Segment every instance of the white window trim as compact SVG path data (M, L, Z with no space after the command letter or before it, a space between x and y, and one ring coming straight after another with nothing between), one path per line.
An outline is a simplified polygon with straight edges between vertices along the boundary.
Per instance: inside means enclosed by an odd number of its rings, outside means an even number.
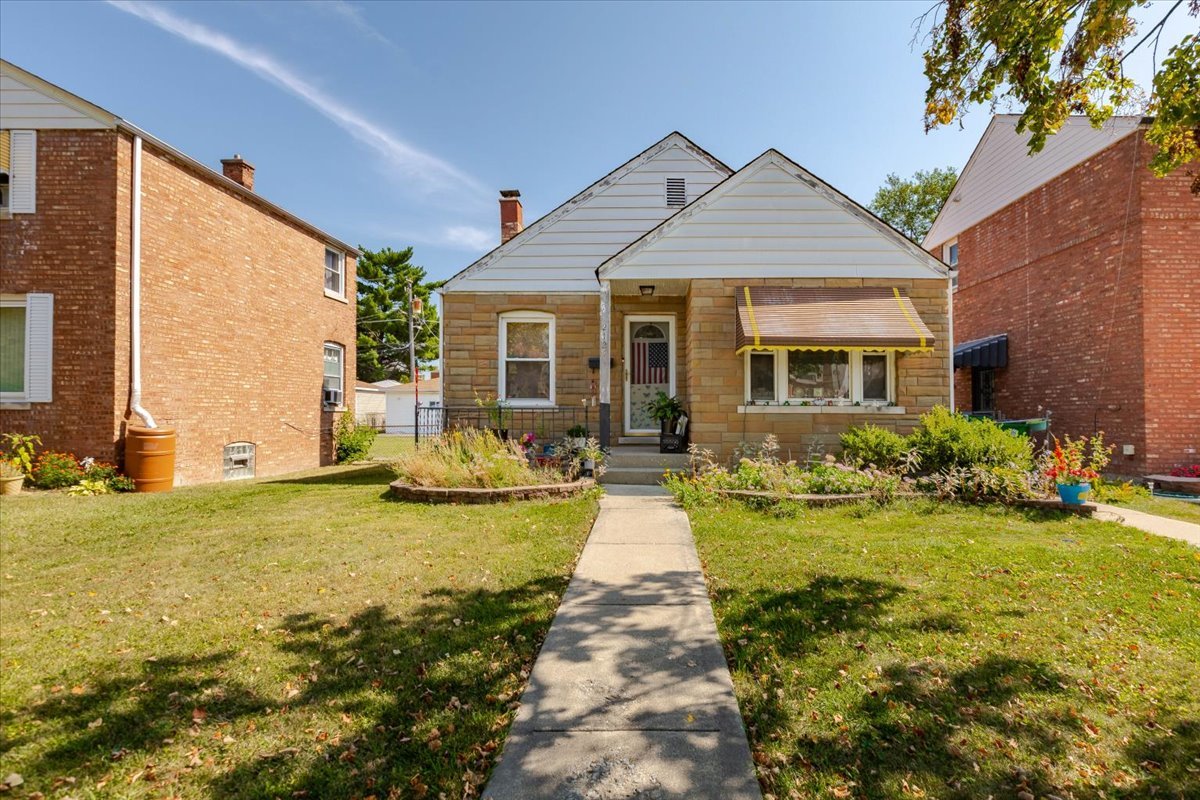
M958 262L961 254L956 249L953 263L951 260L951 249L958 247L958 239L955 237L944 244L942 248L942 260L949 266L951 273L951 285L953 290L957 292L958 286Z
M826 398L829 402L823 407L884 407L896 402L896 363L895 350L863 350L849 350L850 384L850 399L836 398ZM787 379L787 350L757 351L750 349L743 354L744 390L743 395L747 406L751 404L750 357L752 353L771 353L774 358L775 395L770 407L781 406L786 401L794 406L803 403L813 404L814 398L793 398L788 396ZM887 390L888 400L863 399L862 357L864 355L886 355L888 368ZM828 348L835 351L840 348Z
M556 323L554 314L538 311L512 311L499 314L498 335L497 397L508 407L548 407L556 405ZM540 362L547 359L509 359L506 354L507 350L507 325L511 322L520 322L549 323L549 398L506 398L506 364L508 360Z
M346 301L346 292L345 294L346 279L345 254L335 248L325 245L326 254L333 253L337 256L339 281L339 288L336 292L324 286L324 280L327 268L323 263L322 282L325 295L331 298Z
M346 408L345 402L347 397L346 390L346 347L340 343L331 341L324 341L322 351L322 395L325 389L324 382L327 376L324 371L325 357L325 350L331 348L335 348L340 352L339 360L341 369L340 382L340 390L342 399L341 403L335 405L322 402L324 408L340 411Z
M25 324L23 376L22 392L0 392L0 404L12 409L20 407L28 408L30 403L52 403L53 369L53 294L29 293L0 295L0 307L25 308ZM44 381L36 386L38 376L34 374L34 354L40 357L39 369L45 372ZM39 298L39 318L30 308L30 298ZM44 346L40 353L35 353L40 341Z

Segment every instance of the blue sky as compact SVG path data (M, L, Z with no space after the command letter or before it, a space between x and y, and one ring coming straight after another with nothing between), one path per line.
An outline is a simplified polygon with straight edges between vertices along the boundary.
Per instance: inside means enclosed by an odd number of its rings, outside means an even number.
M964 164L989 118L982 107L957 126L926 135L922 129L923 82L920 48L911 46L913 21L930 2L753 4L528 3L245 2L159 3L0 2L0 55L137 124L211 166L237 151L257 167L255 190L344 240L372 248L411 245L433 278L447 278L497 243L497 189L520 188L530 222L671 131L679 130L735 169L774 146L865 205L887 173ZM1148 86L1152 55L1146 46L1127 62L1131 75ZM1176 42L1196 19L1176 12L1162 41ZM1168 7L1159 2L1140 16L1156 21Z

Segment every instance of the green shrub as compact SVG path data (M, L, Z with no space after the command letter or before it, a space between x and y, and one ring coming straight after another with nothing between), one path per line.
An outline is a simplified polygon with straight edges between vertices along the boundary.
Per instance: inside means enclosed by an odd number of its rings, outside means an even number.
M392 461L390 465L401 481L417 486L459 488L498 488L561 483L565 476L557 470L532 466L518 443L501 439L490 431L467 429L445 433L438 437L421 441L414 450Z
M32 476L33 484L37 487L43 489L56 489L76 485L83 479L85 471L73 454L50 451L45 451L38 455L33 465Z
M1092 481L1091 499L1098 502L1119 504L1132 502L1138 499L1147 499L1151 497L1150 491L1145 487L1127 481L1120 483L1113 483L1099 478Z
M906 438L890 430L867 423L860 427L852 427L840 436L844 460L859 467L873 465L879 469L892 470L898 467L904 462L908 449Z
M76 494L95 494L109 492L126 492L133 491L135 487L131 478L121 475L117 467L112 464L85 459L81 464L84 469L84 474L80 484L99 483L104 484L105 492L90 491L86 492L79 492Z
M1032 443L1027 437L1002 429L991 419L971 419L939 406L922 416L920 427L908 437L909 445L918 452L922 469L934 474L956 468L985 467L1007 467L1027 472L1033 469Z
M352 415L344 412L335 432L335 456L337 463L348 463L366 459L378 434L377 430L371 427L357 425Z
M918 480L918 488L934 493L940 500L990 500L1009 502L1038 496L1039 492L1033 481L1036 477L1036 473L1008 466L984 465L973 465L961 467L952 467Z

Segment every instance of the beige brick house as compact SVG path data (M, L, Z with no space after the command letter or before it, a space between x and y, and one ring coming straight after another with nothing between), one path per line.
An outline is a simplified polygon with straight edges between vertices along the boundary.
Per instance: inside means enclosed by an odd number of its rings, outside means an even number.
M936 404L950 404L950 284L945 264L776 150L770 150L735 172L679 133L672 133L526 228L517 191L501 192L501 245L452 278L442 289L443 396L451 424L455 408L469 409L477 399L497 398L514 410L512 427L539 424L531 409L543 409L548 420L556 409L587 409L588 427L608 444L656 441L660 430L645 406L660 391L679 396L687 410L689 440L728 457L739 443L759 441L772 431L795 459L837 449L837 435L851 425L869 422L903 431Z
M39 434L47 448L119 462L126 428L150 420L177 430L176 484L275 474L331 462L331 428L344 409L352 408L355 367L355 249L262 197L253 190L253 167L240 157L226 160L217 172L132 124L12 64L0 63L0 431ZM132 390L140 377L140 400Z

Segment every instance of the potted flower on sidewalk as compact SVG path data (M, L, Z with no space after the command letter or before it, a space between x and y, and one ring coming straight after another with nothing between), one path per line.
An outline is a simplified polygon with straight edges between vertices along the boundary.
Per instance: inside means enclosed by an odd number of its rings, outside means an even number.
M1055 447L1048 457L1044 474L1055 483L1061 502L1070 505L1082 505L1092 485L1100 476L1100 472L1109 464L1111 448L1104 445L1102 432L1091 438L1085 437L1073 440L1067 435L1061 443L1055 436Z

